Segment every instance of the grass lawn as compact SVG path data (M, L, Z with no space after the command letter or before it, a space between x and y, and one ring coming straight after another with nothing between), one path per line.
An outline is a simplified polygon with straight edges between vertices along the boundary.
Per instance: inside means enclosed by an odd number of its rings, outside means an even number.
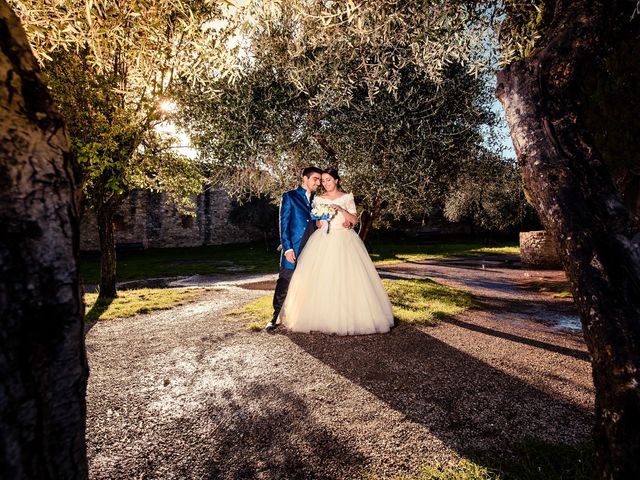
M528 439L516 443L512 448L512 452L506 455L495 452L487 452L471 454L454 466L444 466L427 464L413 475L395 476L392 480L581 480L592 480L595 465L593 445L589 443L583 443L576 445L554 444L535 439ZM367 476L367 480L378 480L377 476Z
M84 298L86 309L85 321L90 322L115 318L130 317L139 314L157 310L169 309L197 299L208 289L178 288L168 288L166 289L140 289L119 291L116 299L101 300L97 301L98 293L85 293Z
M278 266L279 252L273 250L267 251L263 244L242 244L238 245L213 246L182 248L151 249L139 251L125 251L117 253L117 275L118 281L152 278L182 276L200 274L204 275L224 273L243 272L253 272L260 273L277 272ZM84 283L91 284L98 283L99 279L100 258L98 253L83 253L80 258L80 273Z
M279 252L273 250L266 250L263 244L232 245L180 248L155 249L118 252L117 275L118 281L150 278L184 276L199 274L205 275L212 274L240 272L273 273L278 271ZM432 244L416 243L402 243L384 241L373 244L370 256L376 265L438 259L450 256L475 256L496 253L519 255L519 248L514 242L503 242L492 245L487 245L475 242L464 242ZM99 255L95 253L83 253L80 258L80 273L84 283L89 284L99 283Z
M253 331L258 331L265 327L267 322L271 320L273 313L273 307L272 303L273 299L273 295L265 295L237 309L225 312L225 315L242 318L247 321L246 328Z
M519 255L519 247L516 242L505 241L492 245L472 242L466 243L461 242L457 243L419 244L408 243L402 244L398 243L386 242L374 245L370 254L373 261L378 266L396 263L432 260L455 256L465 257L469 257L492 254L498 254Z
M419 280L390 280L384 279L383 283L392 304L394 317L402 322L413 324L431 325L436 323L438 319L452 317L461 313L473 306L471 295L464 291L439 284L429 279ZM266 295L255 300L238 309L226 312L227 315L239 317L247 321L247 328L254 331L261 330L271 318L273 313L272 300L272 295Z
M453 317L465 311L473 306L472 297L468 292L443 285L429 279L415 280L394 280L384 279L383 284L392 304L394 317L400 321L405 323L427 325L433 325L440 319Z

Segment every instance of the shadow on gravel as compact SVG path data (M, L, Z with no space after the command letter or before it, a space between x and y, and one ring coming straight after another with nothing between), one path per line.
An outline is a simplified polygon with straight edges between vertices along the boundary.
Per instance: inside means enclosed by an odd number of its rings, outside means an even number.
M577 332L581 332L581 325L580 318L573 302L567 299L543 298L536 300L529 298L523 299L518 297L512 298L499 298L482 295L474 295L474 300L480 309L490 312L498 312L502 315L506 314L510 314L521 317L525 317L532 321L544 324L548 326L562 328Z
M449 319L441 319L442 323L447 323L483 334L505 339L515 342L532 346L545 350L573 357L580 360L586 361L590 361L589 355L586 351L564 347L557 345L501 331L462 321L458 319Z
M355 448L337 437L325 428L315 423L304 399L296 395L272 385L255 385L245 391L227 391L228 403L222 410L218 406L210 412L212 422L221 421L215 432L211 432L208 438L215 438L215 445L210 445L210 451L205 453L210 459L206 465L207 479L253 479L258 478L281 479L324 479L355 478L366 461Z
M534 300L529 297L525 298L518 296L503 298L499 298L494 296L474 294L474 297L482 309L492 311L501 312L522 313L523 311L540 313L542 314L546 311L554 311L559 313L572 314L577 315L577 311L572 301L568 300L558 299L550 297L546 298L541 296Z
M291 341L348 379L375 395L390 407L404 414L409 420L426 425L435 435L451 448L461 453L471 449L507 450L515 441L527 437L560 443L573 443L589 436L592 420L592 412L515 378L411 326L401 325L388 334L356 337L343 337L320 335L288 334ZM556 372L538 371L538 375L552 377Z
M453 257L430 260L405 262L411 264L436 265L460 268L481 269L483 264L486 268L493 267L497 267L501 269L524 270L547 271L557 271L561 268L557 265L537 265L533 266L522 263L520 256L501 254L485 254L481 255L464 257Z
M127 479L207 479L212 480L269 479L333 479L360 478L367 461L355 447L317 423L304 398L272 385L254 384L243 388L235 387L213 391L207 404L194 415L187 415L171 419L161 415L159 423L146 419L148 426L143 432L136 431L137 417L135 422L126 421L126 428L120 427L117 432L106 432L117 437L109 439L113 448L93 451L91 478L98 480ZM118 442L126 438L126 448ZM104 453L107 460L99 460Z

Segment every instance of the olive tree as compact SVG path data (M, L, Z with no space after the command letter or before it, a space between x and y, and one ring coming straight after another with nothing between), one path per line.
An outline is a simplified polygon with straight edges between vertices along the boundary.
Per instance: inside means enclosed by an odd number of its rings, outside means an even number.
M591 357L596 397L595 435L599 478L626 479L640 477L640 430L636 427L640 422L640 242L637 189L629 188L637 174L639 126L637 112L640 96L636 85L640 74L637 57L640 52L640 20L637 1L601 2L560 0L555 2L505 2L502 32L506 55L504 69L498 73L497 95L504 107L525 185L545 228L557 245L582 321L584 335Z
M88 371L84 346L83 312L77 264L78 232L77 169L70 151L64 124L57 112L19 21L5 1L0 1L0 314L0 478L12 479L59 478L87 478L85 433L85 399Z
M492 96L486 76L463 67L460 53L435 61L433 49L443 55L447 50L438 42L424 46L415 33L430 17L430 11L408 6L403 9L384 1L372 9L357 13L358 20L349 21L350 11L326 18L323 1L265 6L249 5L245 18L241 15L226 27L235 29L240 47L237 60L243 74L233 85L218 79L211 95L186 93L180 104L184 106L183 119L204 159L211 163L220 180L229 190L268 192L276 199L285 188L293 186L302 166L309 163L337 166L343 177L343 185L354 193L363 210L361 234L365 238L373 223L383 218L410 217L425 210L430 203L441 202L465 164L479 154L495 121L491 110ZM464 27L462 23L444 21L433 25L434 34L443 41L456 42L455 30ZM357 24L379 22L382 33L378 44L363 34ZM404 45L398 46L394 38L406 38ZM432 59L431 69L423 67ZM377 72L370 72L370 65L374 65ZM387 18L395 19L389 26Z
M110 0L37 2L10 0L22 21L35 54L49 81L50 90L69 129L72 150L81 168L85 202L95 211L98 221L101 255L100 297L116 296L116 265L113 214L132 188L143 187L166 191L176 202L179 208L190 208L189 197L201 191L203 179L198 164L177 153L175 138L162 133L157 127L171 118L173 88L177 80L195 83L215 69L227 72L223 65L227 49L217 43L212 31L220 12L217 2L204 0L193 2L179 0L115 2Z
M638 216L638 115L638 62L632 61L639 55L640 7L637 0L611 2L578 0L530 1L497 0L490 2L455 0L405 2L397 0L335 2L300 0L284 3L275 0L247 5L239 50L273 51L278 78L292 83L309 103L325 110L350 104L354 85L365 85L372 101L380 91L394 92L401 82L400 70L407 64L414 65L433 81L439 83L448 64L461 63L471 74L497 68L497 95L503 106L526 190L544 226L558 248L581 317L585 339L591 356L596 394L596 443L600 478L634 478L639 476L640 422L640 231ZM236 57L250 66L255 59L249 54ZM499 67L494 52L501 55Z

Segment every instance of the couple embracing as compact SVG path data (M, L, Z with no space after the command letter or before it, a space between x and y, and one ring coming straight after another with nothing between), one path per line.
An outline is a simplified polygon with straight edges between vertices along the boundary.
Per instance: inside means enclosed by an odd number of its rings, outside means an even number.
M366 249L356 232L351 227L357 222L355 201L352 194L341 191L338 171L332 167L322 171L314 166L303 169L301 187L284 193L280 208L280 232L282 251L279 276L273 298L274 316L265 329L274 330L280 322L291 331L308 333L312 331L331 334L346 335L385 333L393 326L394 321L390 302ZM324 195L314 195L321 184L324 191Z

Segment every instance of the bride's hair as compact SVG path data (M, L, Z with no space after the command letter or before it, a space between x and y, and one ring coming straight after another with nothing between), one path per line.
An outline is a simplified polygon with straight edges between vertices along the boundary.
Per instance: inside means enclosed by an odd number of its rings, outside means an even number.
M340 177L337 169L333 167L328 167L321 172L324 174L328 174L333 177L336 181L337 183L337 187L338 191L343 191L340 184Z

